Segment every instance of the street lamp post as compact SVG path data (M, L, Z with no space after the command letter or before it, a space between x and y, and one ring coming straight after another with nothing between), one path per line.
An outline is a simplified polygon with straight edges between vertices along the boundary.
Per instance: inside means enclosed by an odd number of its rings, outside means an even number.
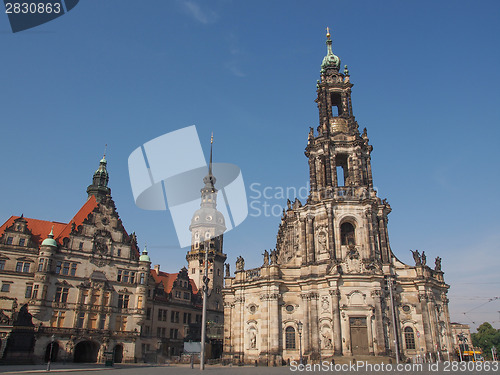
M47 371L50 371L52 355L53 353L53 349L55 340L55 336L54 333L51 337L50 347L49 352L49 356L47 364Z
M208 261L209 241L207 240L204 245L205 255L204 275L203 280L203 299L202 316L201 339L200 362L200 370L205 370L205 346L206 324L207 305L208 291L208 286L209 282L208 275Z
M492 354L492 360L495 361L497 360L496 356L497 352L497 350L495 346L493 346L491 350Z
M299 321L297 324L297 328L299 336L299 350L300 364L303 364L302 351L302 331L303 323Z

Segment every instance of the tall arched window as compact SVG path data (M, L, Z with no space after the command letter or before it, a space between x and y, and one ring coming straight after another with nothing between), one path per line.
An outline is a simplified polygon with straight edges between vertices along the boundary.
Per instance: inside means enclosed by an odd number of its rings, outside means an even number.
M414 332L413 328L409 327L405 327L404 329L404 333L405 339L406 349L410 350L412 349L416 349L415 342Z
M355 245L355 230L354 226L350 223L348 222L344 222L341 226L341 244L344 245Z
M293 327L289 326L288 326L285 331L285 343L286 349L296 349L295 336L295 330Z

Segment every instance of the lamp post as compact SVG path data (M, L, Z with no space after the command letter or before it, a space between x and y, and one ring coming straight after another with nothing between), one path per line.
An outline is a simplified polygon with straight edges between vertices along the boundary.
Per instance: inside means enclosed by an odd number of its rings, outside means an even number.
M55 336L54 333L51 337L50 347L49 352L49 356L47 364L47 371L50 371L52 355L53 353L53 349L55 340Z
M204 245L205 255L204 259L205 263L204 267L203 288L203 299L202 316L201 339L200 362L200 370L205 370L205 346L206 324L207 305L209 277L208 276L208 261L209 241L207 240Z
M495 346L493 346L491 350L492 354L492 360L495 361L497 360L496 356L497 352L497 350Z
M302 351L302 331L303 323L299 321L297 324L297 328L299 336L299 350L300 364L303 364Z

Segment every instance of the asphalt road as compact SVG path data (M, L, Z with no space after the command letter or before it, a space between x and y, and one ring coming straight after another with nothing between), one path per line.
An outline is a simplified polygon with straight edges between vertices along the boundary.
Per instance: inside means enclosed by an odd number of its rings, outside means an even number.
M334 367L326 363L322 367L316 366L301 367L297 365L288 367L274 367L232 366L207 366L203 372L199 370L199 364L192 369L187 365L157 366L133 365L117 365L112 368L94 364L90 365L84 365L70 364L66 365L52 364L50 372L55 374L90 375L96 375L100 374L107 375L182 375L207 373L212 374L262 375L269 374L273 375L284 374L365 374L371 375L385 373L397 375L409 374L428 375L446 374L452 375L457 374L500 374L499 363L491 364L488 370L478 371L477 365L462 368L458 367L453 368L451 364L447 366L441 362L437 368L435 364L424 363L421 367L411 367L411 364L404 368L397 369L395 364L391 365L378 365L367 369L365 364L360 362L356 365L338 365ZM1 375L14 374L27 374L48 373L46 365L13 365L0 366Z

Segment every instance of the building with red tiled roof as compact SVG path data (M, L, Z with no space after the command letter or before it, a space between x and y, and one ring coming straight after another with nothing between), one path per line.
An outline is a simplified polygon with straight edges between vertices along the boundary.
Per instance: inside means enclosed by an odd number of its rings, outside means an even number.
M113 351L117 361L135 361L142 356L140 336L142 324L146 317L148 285L155 282L150 276L150 262L148 256L140 256L135 234L127 233L118 215L108 185L107 161L103 158L94 174L92 184L87 188L88 198L71 220L66 223L16 216L10 217L0 228L0 331L1 339L0 354L5 361L43 361L52 351L53 360L63 360L81 362L103 361L107 351ZM17 325L29 327L27 332L18 332Z

